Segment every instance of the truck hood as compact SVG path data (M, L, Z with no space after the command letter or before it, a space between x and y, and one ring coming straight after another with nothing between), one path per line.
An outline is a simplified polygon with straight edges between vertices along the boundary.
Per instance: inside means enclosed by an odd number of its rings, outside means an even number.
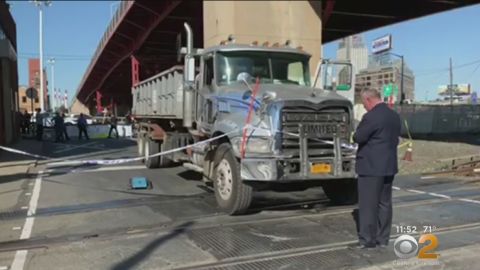
M258 103L259 101L260 103L262 95L268 92L275 93L276 96L273 102L296 100L300 100L315 103L319 103L326 100L337 101L349 101L346 98L332 91L329 91L316 88L316 89L309 87L293 85L267 84L260 84L259 90L256 97ZM242 98L243 95L248 89L244 84L236 84L227 86L221 87L220 86L218 94L220 96L227 96L231 98ZM255 87L252 83L251 88ZM311 94L315 92L315 96Z

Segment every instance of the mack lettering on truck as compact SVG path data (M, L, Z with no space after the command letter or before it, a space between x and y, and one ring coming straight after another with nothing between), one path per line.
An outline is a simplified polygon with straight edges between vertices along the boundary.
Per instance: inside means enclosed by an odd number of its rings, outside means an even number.
M333 135L337 133L338 127L337 125L325 124L321 124L313 125L315 124L304 125L305 132L307 137L323 137L326 135Z

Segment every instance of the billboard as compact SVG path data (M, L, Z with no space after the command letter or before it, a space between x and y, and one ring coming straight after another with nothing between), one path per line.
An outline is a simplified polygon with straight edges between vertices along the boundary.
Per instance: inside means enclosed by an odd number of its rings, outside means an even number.
M453 95L457 95L459 96L466 95L470 95L471 93L471 85L469 84L453 84L452 87L453 91ZM448 85L440 85L438 88L438 94L442 96L446 95L450 95L450 91L448 89Z
M385 36L384 36L374 40L372 43L372 53L374 54L378 54L389 50L392 49L392 37L391 35L387 35Z

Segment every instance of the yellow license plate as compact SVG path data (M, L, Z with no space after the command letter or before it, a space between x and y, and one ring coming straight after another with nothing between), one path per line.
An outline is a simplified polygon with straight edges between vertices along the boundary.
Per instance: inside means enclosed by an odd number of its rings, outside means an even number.
M314 174L321 174L330 173L331 171L331 165L326 163L319 163L315 164L312 164L311 167L311 173Z

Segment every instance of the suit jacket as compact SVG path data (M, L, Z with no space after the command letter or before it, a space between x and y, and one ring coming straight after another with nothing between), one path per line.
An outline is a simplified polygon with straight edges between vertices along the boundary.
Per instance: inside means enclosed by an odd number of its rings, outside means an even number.
M364 115L358 126L353 138L355 142L359 145L356 158L356 171L358 175L367 176L392 176L398 173L397 149L401 130L401 121L399 115L388 107L386 103L380 103Z

